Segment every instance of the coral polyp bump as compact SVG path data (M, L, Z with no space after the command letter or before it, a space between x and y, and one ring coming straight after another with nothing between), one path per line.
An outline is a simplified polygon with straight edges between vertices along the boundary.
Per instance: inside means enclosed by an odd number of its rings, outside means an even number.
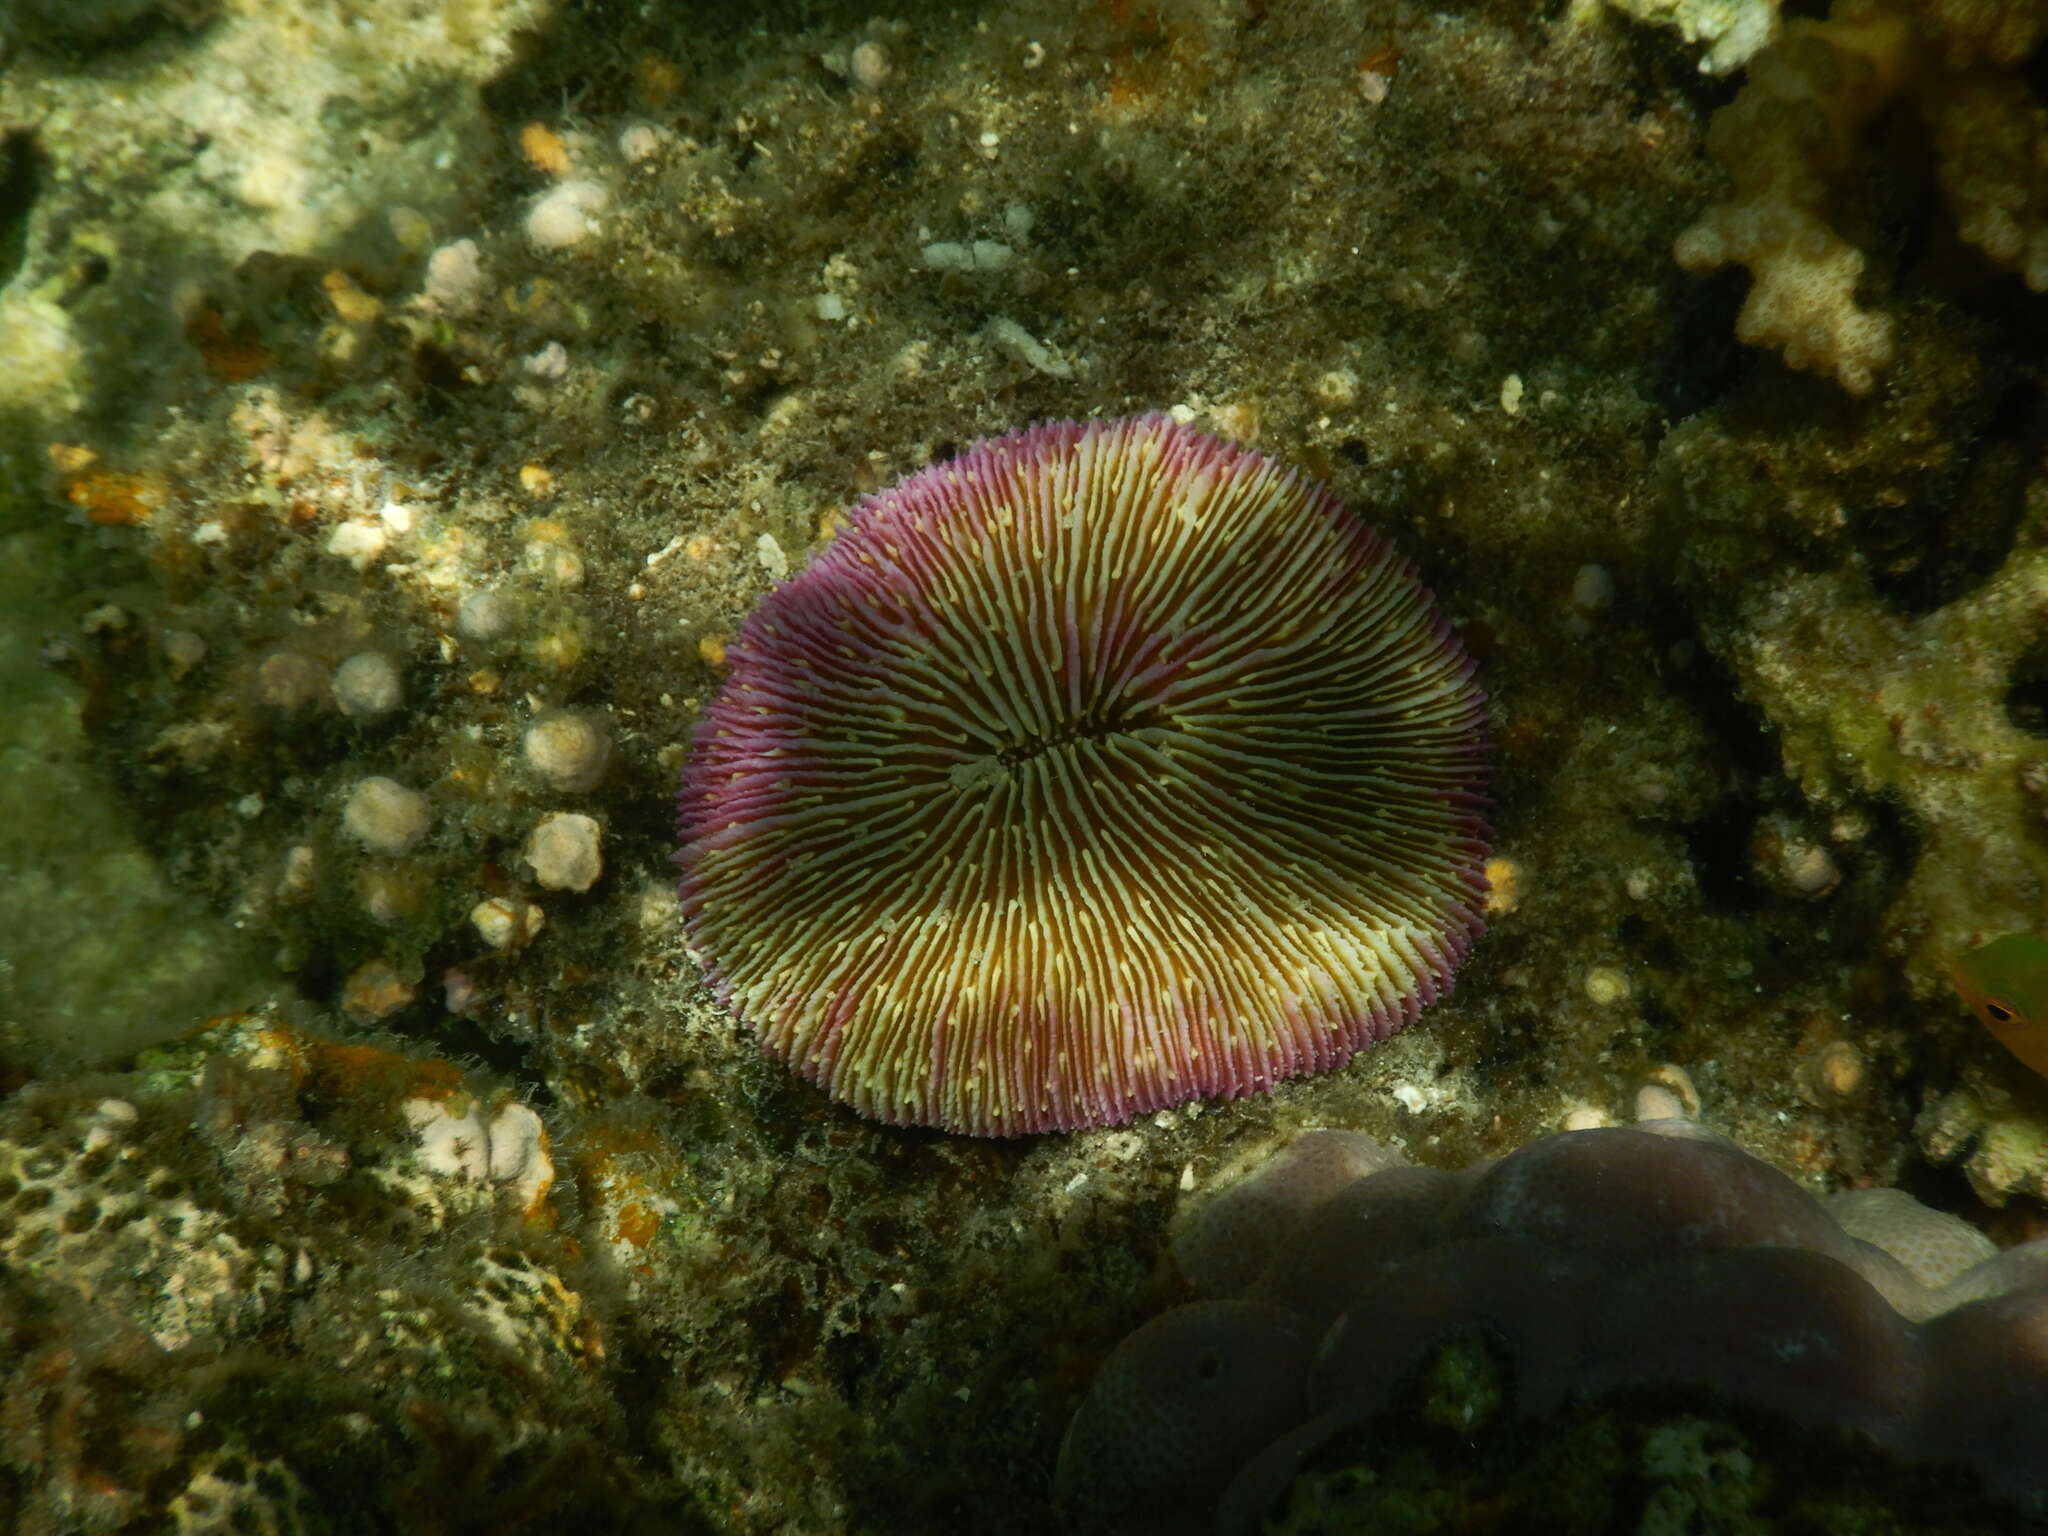
M731 672L696 733L680 796L681 904L688 935L722 997L772 1053L860 1112L886 1121L1000 1136L1113 1124L1197 1097L1242 1095L1340 1062L1409 1021L1443 992L1481 925L1486 724L1472 663L1409 565L1326 488L1260 455L1151 415L1110 421L1049 423L988 441L863 500L833 544L759 604L728 649Z

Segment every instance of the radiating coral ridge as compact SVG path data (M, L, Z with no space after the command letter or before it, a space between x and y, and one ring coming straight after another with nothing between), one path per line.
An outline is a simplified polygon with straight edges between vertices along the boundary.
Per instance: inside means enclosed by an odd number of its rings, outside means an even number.
M1153 415L1098 423L1054 422L988 441L863 501L833 546L761 603L730 647L731 674L696 734L680 797L681 903L689 936L726 1001L776 1055L863 1114L998 1136L1107 1124L1199 1096L1236 1096L1333 1065L1406 1023L1441 994L1480 927L1485 705L1468 658L1411 568L1325 488L1274 462Z

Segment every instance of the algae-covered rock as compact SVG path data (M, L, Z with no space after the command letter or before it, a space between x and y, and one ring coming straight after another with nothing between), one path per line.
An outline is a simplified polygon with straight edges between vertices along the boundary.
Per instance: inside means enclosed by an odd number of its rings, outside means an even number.
M2040 835L2026 763L2040 670L2017 634L2037 574L2035 316L2022 271L1958 235L1923 112L1873 115L1825 200L1894 324L1894 359L1859 399L1734 339L1743 280L1687 274L1672 243L1722 192L1707 125L1740 83L1704 76L1681 31L1504 0L869 8L852 5L118 3L37 9L0 75L0 526L9 529L5 655L10 1063L68 1104L127 1097L252 1254L314 1211L370 1253L369 1213L446 1209L493 1236L462 1256L404 1216L417 1267L335 1299L327 1334L282 1300L192 1312L194 1335L226 1325L293 1389L370 1335L368 1407L322 1394L261 1440L267 1374L235 1401L87 1318L38 1273L14 1338L44 1366L82 1337L201 1492L274 1483L317 1515L342 1502L344 1471L403 1465L398 1491L431 1524L609 1473L687 1489L714 1530L1047 1530L1059 1431L1102 1352L1175 1288L1159 1261L1172 1200L1310 1124L1351 1126L1445 1166L1622 1117L1646 1081L1817 1191L1917 1174L1916 1112L2019 1072L1940 989L1945 944L2029 922ZM674 903L674 791L739 623L836 533L859 496L1030 422L1158 409L1323 480L1410 557L1482 667L1495 759L1488 925L1451 1000L1345 1067L1223 1108L1197 1102L1114 1131L1001 1145L874 1125L770 1062L703 984ZM404 1141L349 1118L392 1099L377 1071L269 1100L234 1073L202 1091L174 1038L274 996L306 1030L492 1086L406 1111ZM163 1082L105 1090L74 1061L155 1041ZM549 1201L576 1254L527 1228L536 1123L561 1174ZM173 1109L248 1091L253 1136L177 1131ZM300 1457L361 1410L395 1463ZM558 1383L604 1444L525 1415L522 1380ZM425 1419L388 1418L404 1363L455 1373ZM313 1179L334 1146L363 1171L433 1144L442 1174ZM238 1466L176 1432L191 1408L255 1436ZM1916 28L2013 10L1926 0ZM174 1487L137 1444L118 1486ZM607 1360L563 1352L595 1316ZM2036 87L1987 42L1983 73ZM504 1438L532 1430L535 1460L507 1466ZM161 1332L164 1296L123 1291Z
M164 1529L212 1510L243 1508L236 1527L311 1531L555 1529L568 1516L621 1529L661 1508L666 1529L691 1529L689 1505L634 1476L607 1435L619 1416L607 1342L615 1291L569 1236L540 1119L492 1083L443 1061L314 1035L264 1013L238 1017L191 1041L153 1054L142 1071L26 1088L0 1109L0 1406L0 1460L21 1529Z

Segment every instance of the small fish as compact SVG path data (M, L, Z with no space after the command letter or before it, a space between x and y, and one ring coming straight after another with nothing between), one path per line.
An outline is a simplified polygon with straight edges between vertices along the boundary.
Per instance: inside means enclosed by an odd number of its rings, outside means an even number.
M1948 969L1959 995L1979 1019L2012 1054L2038 1074L2048 1077L2048 939L2028 934L2008 934L1958 957Z

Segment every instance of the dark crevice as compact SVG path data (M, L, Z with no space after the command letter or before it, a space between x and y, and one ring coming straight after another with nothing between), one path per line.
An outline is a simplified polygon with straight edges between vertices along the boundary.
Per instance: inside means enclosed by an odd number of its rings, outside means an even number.
M1762 714L1743 698L1735 677L1708 646L1695 623L1693 609L1682 594L1659 581L1644 596L1640 611L1659 655L1667 660L1666 675L1673 689L1700 718L1709 737L1718 744L1735 772L1750 781L1779 774L1782 759L1774 732Z
M2005 703L2006 716L2016 728L2036 738L2048 738L2048 635L2038 635L2016 661L2009 675Z
M1705 812L1681 828L1703 900L1712 908L1729 913L1754 913L1764 906L1769 895L1756 873L1751 855L1751 833L1760 815L1785 793L1782 758L1776 735L1760 712L1743 697L1735 677L1711 651L1694 624L1690 608L1673 594L1652 592L1643 611L1660 656L1667 658L1671 686L1700 720L1705 733L1721 747L1729 768L1728 782Z
M1992 577L2008 556L2023 517L2031 470L2048 435L2048 417L2037 381L2021 378L2002 392L1976 430L1962 470L1926 495L1897 505L1867 507L1851 514L1850 534L1869 567L1873 588L1905 613L1925 613L1947 605Z
M1668 1045L1679 1040L1684 1028L1684 1019L1652 991L1645 994L1637 1001L1647 1040Z
M1646 429L1654 438L1663 435L1662 421L1681 422L1725 396L1754 354L1735 338L1735 318L1751 286L1748 271L1731 266L1674 291L1675 324L1670 328L1670 343L1657 361L1647 389L1663 420Z
M518 1084L534 1102L547 1103L553 1099L556 1085L549 1081L537 1054L522 1042L501 1037L482 1023L442 1008L440 979L452 958L463 958L459 946L443 945L424 968L429 982L421 987L421 1002L413 1006L420 1011L402 1016L405 1027L396 1031L411 1037L416 1049L426 1050L437 1056L461 1061Z
M1689 860L1703 900L1712 908L1725 913L1751 913L1763 906L1766 892L1756 877L1750 855L1750 834L1760 812L1760 802L1750 794L1725 795L1703 816L1684 828Z
M178 46L194 40L214 22L220 11L218 0L60 0L9 0L0 6L0 50L10 43L28 48L59 68L84 69L155 45Z
M1639 958L1653 970L1665 974L1680 974L1687 966L1689 958L1671 934L1655 926L1640 914L1632 913L1622 919L1617 928L1617 936L1628 951Z
M18 129L0 133L0 287L12 282L26 260L31 213L47 179L47 157L32 130Z

